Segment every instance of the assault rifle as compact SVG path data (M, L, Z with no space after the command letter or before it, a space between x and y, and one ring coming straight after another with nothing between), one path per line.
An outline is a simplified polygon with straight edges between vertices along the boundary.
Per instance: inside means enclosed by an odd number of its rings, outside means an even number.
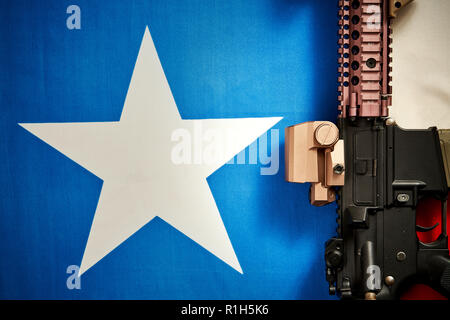
M338 294L341 298L378 299L395 299L411 283L418 282L427 284L448 297L450 293L450 264L448 244L446 213L450 178L450 130L439 130L434 127L424 130L404 130L388 117L388 108L391 104L390 74L391 70L390 23L401 9L413 0L339 0L339 11L339 100L337 124L326 121L307 122L286 128L286 180L299 183L310 182L310 202L317 207L337 201L337 236L327 241L325 249L326 276L330 294ZM426 197L432 197L442 202L441 234L433 243L420 242L415 232L427 232L439 226L416 226L416 209L419 201Z

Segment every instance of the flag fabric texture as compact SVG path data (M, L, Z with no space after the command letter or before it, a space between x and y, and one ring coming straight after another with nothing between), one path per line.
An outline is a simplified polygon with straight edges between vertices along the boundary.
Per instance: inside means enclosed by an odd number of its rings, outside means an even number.
M34 1L17 0L0 2L0 157L0 299L329 299L323 255L325 241L336 234L336 206L311 207L308 198L308 185L287 183L284 179L284 128L300 122L337 119L336 45L337 37L337 9L335 1L283 0L103 1ZM226 159L206 176L206 183L191 184L189 179L176 180L168 173L169 186L158 187L163 174L149 176L153 192L173 192L173 197L145 201L133 196L148 189L127 189L128 203L119 199L103 211L117 210L113 229L97 215L110 185L107 179L80 159L102 153L101 144L91 152L70 152L48 140L42 131L36 132L37 124L97 123L122 123L132 110L142 109L162 92L170 87L166 98L174 103L177 122L192 125L194 138L197 124L221 124L249 118L253 133L246 136L245 149L226 164ZM144 220L123 239L113 244L108 242L131 222L136 207L145 213L156 201L159 209L149 221ZM156 128L149 137L170 149L176 145L175 139L159 137L156 129L166 127L165 118L145 118L133 113L145 129ZM106 255L89 249L88 240L100 226L104 232L94 240L108 248ZM153 157L164 157L145 135L139 141ZM92 145L103 133L95 129L76 145ZM88 263L80 278L75 277L85 254L98 257ZM75 139L62 130L51 134L69 144ZM95 167L101 172L117 155L102 154L104 163ZM156 69L138 68L143 53ZM148 76L149 92L143 101L133 90L138 86L144 95ZM138 161L139 153L121 153L126 161ZM174 208L175 204L187 211L173 210L162 216L164 208ZM160 161L150 161L138 165L150 169ZM200 203L201 195L207 195L211 208ZM211 212L217 216L197 216L196 205L200 212ZM181 185L187 191L180 198L177 193ZM134 170L128 176L120 176L125 186ZM151 80L161 70L160 82ZM210 218L218 223L210 230ZM132 177L137 181L143 176L139 173ZM213 243L220 232L222 241ZM121 194L116 190L111 199ZM128 127L133 134L134 124Z

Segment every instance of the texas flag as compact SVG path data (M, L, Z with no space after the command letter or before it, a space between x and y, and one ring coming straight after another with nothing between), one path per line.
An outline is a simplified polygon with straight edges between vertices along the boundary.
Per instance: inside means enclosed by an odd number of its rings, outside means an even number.
M336 73L337 9L335 1L279 0L168 0L48 1L16 0L0 2L0 131L0 253L0 299L329 299L323 258L325 241L336 234L336 206L310 207L307 186L287 183L284 178L284 128L297 123L316 120L336 120Z

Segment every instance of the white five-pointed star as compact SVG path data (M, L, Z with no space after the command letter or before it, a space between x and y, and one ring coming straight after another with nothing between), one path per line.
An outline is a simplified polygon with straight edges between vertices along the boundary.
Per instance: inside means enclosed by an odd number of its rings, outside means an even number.
M206 180L206 178L281 119L280 117L267 118L183 120L180 116L162 68L148 28L146 28L126 98L120 121L115 122L65 123L37 123L19 124L24 128L103 180L101 193L80 267L79 275L85 272L156 216L162 219L241 273L242 270L227 233ZM216 161L206 164L174 164L170 157L173 146L171 136L174 130L182 128L192 132L198 127L217 130L232 130L239 133L232 146L225 150Z

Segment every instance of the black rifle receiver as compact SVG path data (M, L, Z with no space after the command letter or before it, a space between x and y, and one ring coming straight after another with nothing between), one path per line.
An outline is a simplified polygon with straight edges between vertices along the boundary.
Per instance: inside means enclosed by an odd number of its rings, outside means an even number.
M388 117L392 98L391 79L391 39L390 24L402 8L413 0L339 0L339 68L338 120L336 125L328 121L315 121L303 123L286 128L286 180L299 183L311 182L310 199L312 205L320 206L337 201L338 225L336 237L327 241L325 251L326 273L330 294L337 294L343 298L384 299L400 298L402 291L412 283L425 283L448 297L450 293L450 262L447 231L447 202L450 179L450 130L438 130L434 128L423 130L404 130ZM415 232L428 232L439 226L416 226L416 211L419 200L432 196L442 203L441 235L432 243L420 242Z
M426 283L446 296L450 295L450 264L446 226L446 217L448 190L439 135L436 127L425 130L403 130L395 124L385 120L360 118L352 119L339 119L340 138L345 141L345 185L337 189L338 199L338 237L330 239L326 244L325 254L327 278L331 294L337 293L343 297L369 298L384 299L398 298L403 290L413 283ZM429 231L438 226L429 227L416 225L416 210L418 202L425 197L434 197L442 202L441 234L436 241L429 243L421 243L416 236L416 231L423 232Z

